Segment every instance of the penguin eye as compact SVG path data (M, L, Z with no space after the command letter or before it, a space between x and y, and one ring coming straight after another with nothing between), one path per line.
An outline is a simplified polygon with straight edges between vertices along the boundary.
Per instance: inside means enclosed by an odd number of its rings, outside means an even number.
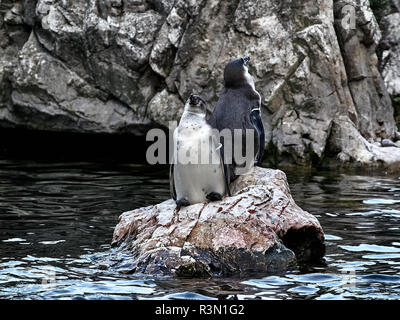
M250 57L248 56L246 56L242 58L243 65L246 66L250 60Z
M190 104L195 105L197 105L198 101L198 97L194 95L191 95L190 98Z

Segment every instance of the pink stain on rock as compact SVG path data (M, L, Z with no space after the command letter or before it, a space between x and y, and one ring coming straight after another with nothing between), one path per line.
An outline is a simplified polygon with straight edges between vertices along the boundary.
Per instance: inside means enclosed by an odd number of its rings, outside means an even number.
M213 239L213 244L214 248L218 249L222 247L227 247L244 248L248 247L243 234L240 230L231 228L230 227L226 227L217 231L214 238Z

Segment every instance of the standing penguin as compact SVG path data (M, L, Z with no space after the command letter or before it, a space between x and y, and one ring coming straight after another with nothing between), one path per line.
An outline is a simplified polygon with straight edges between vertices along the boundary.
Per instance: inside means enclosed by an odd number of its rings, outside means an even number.
M179 124L174 133L174 161L170 169L170 185L172 197L176 202L178 209L183 206L208 201L216 201L221 200L223 196L230 193L226 178L223 162L220 153L221 144L213 133L213 129L206 121L206 104L198 95L191 95L185 105L185 109Z
M250 167L261 164L264 153L265 145L265 137L263 124L261 118L261 96L255 89L254 81L253 77L249 74L247 66L250 59L247 55L246 57L231 60L224 69L224 81L225 87L208 122L213 127L220 131L227 129L231 132L232 140L232 151L229 155L227 151L224 160L230 165L227 173L228 183L236 178L240 174L237 168L242 168L243 164L235 156L234 148L240 148L240 141L235 140L234 130L241 130L241 147L242 152L246 150L246 130L253 130L254 134L254 154L247 155L247 162L251 162ZM224 137L223 142L223 154L227 144Z

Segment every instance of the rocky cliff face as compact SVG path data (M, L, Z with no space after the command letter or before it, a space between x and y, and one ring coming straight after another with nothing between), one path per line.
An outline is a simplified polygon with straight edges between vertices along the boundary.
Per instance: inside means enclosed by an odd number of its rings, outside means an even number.
M381 16L380 23L382 31L382 40L379 47L380 69L388 91L394 101L395 115L395 119L397 123L400 123L400 1L396 0L391 8L386 8L386 12Z
M140 135L153 126L166 126L170 120L179 120L187 96L194 92L203 96L213 108L222 87L223 68L230 59L246 54L251 56L250 72L255 76L257 90L262 94L263 117L270 160L285 163L306 164L326 158L335 158L345 162L376 163L395 163L400 161L400 147L381 148L382 139L396 139L397 130L390 98L378 69L378 62L375 50L381 38L381 32L367 0L334 1L330 0L236 0L232 1L210 0L25 0L16 1L2 0L0 4L0 125L4 127L21 127L44 130L113 133L127 132Z

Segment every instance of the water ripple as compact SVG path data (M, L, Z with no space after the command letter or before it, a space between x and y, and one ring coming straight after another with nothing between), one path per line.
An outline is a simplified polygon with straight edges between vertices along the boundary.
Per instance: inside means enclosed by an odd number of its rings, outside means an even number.
M318 217L325 232L326 245L326 264L315 266L300 266L283 274L254 275L246 278L208 279L175 279L127 274L130 269L130 254L117 252L110 246L113 230L120 214L138 207L155 204L169 198L168 168L156 169L147 166L128 164L103 164L86 162L60 163L0 160L0 299L237 299L400 299L400 220L399 178L382 173L338 172L317 170L303 172L297 168L286 172L294 199L299 206ZM123 267L115 269L115 264Z
M382 253L380 252L391 253L395 253L400 252L400 248L392 247L388 246L374 245L364 244L360 244L357 246L344 246L340 245L339 247L345 250L353 252L375 252Z
M388 205L400 203L400 200L388 199L368 199L363 201L364 204L379 205Z

